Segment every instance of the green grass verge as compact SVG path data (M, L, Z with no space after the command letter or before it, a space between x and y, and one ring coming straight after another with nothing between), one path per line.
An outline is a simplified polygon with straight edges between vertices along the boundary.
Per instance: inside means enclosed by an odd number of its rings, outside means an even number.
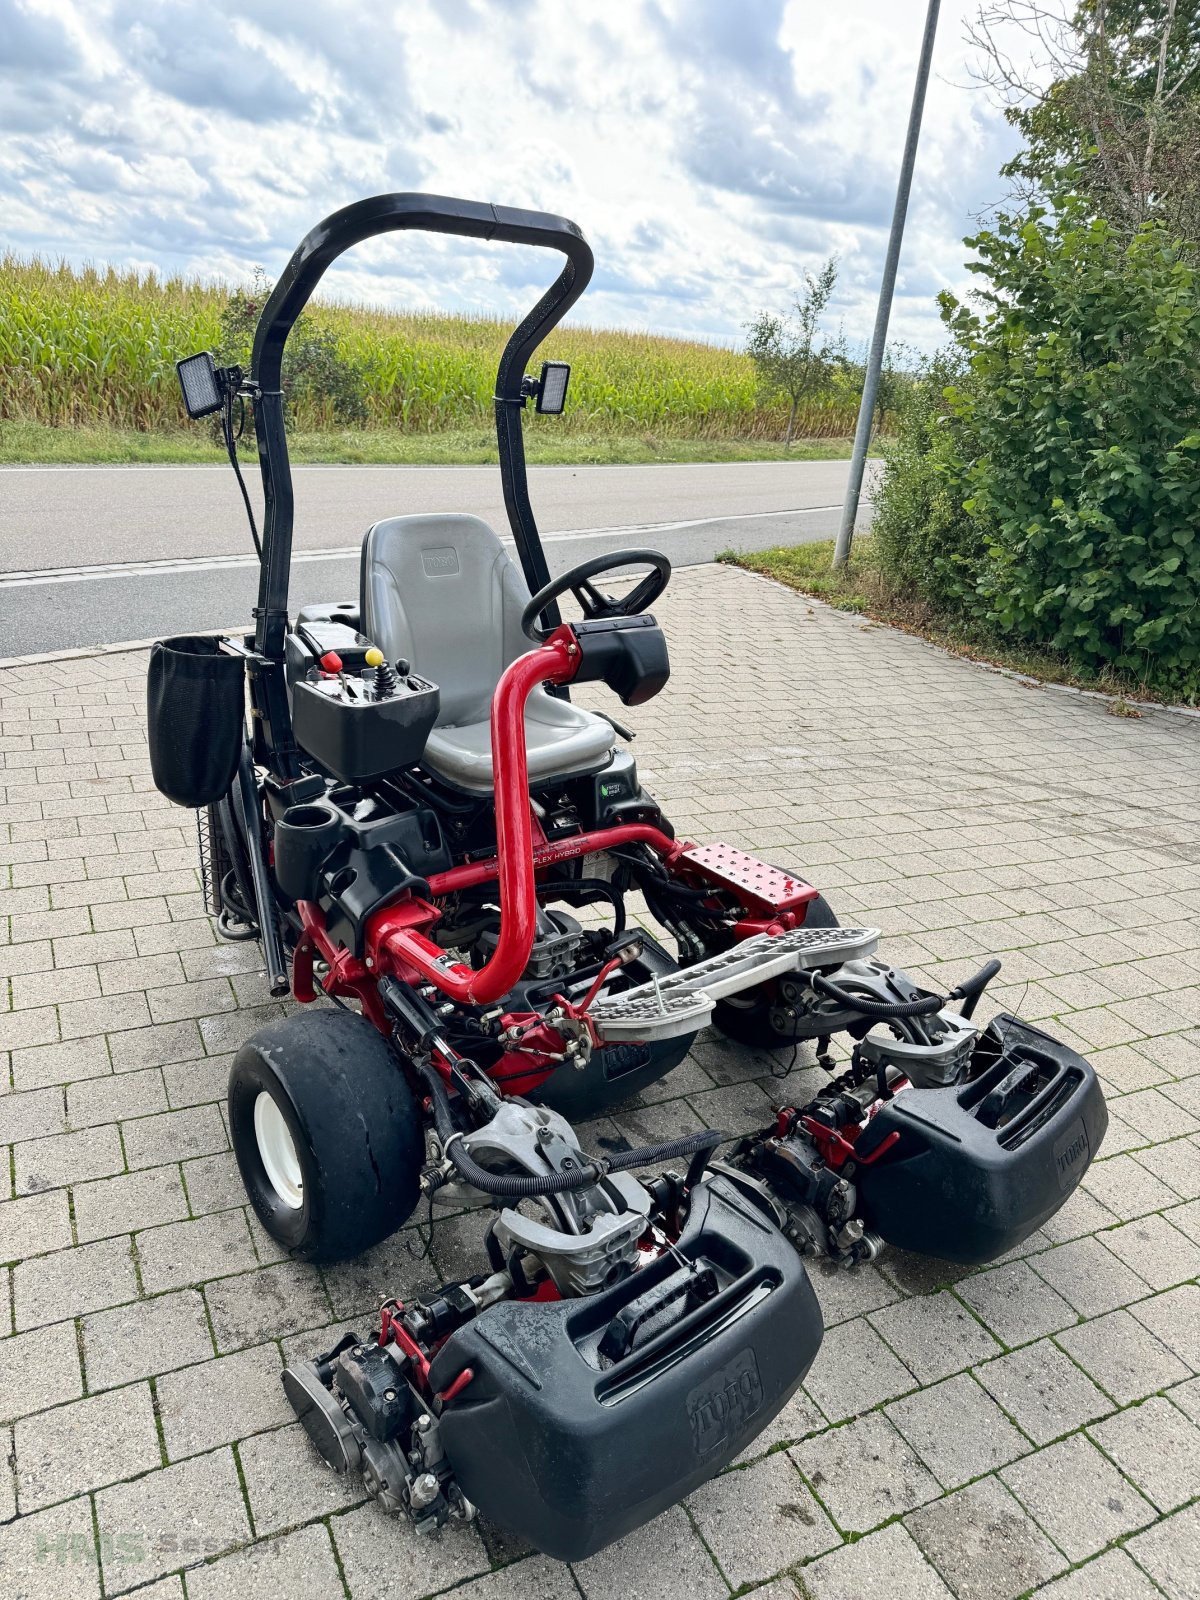
M782 443L731 439L702 439L649 434L560 433L544 427L526 433L527 459L534 464L625 464L848 459L850 439L797 440L786 452ZM102 427L58 428L23 422L0 422L0 464L53 464L200 463L224 461L224 451L203 424L175 432L142 432ZM432 433L402 434L391 431L353 430L288 435L291 460L300 463L440 465L494 464L497 460L495 436L490 428Z
M1128 698L1163 703L1162 697L1141 682L1115 674L1092 675L1081 671L1062 656L983 632L977 620L936 613L925 601L896 592L876 562L870 538L857 538L851 560L843 569L832 569L833 541L753 552L723 551L716 559L762 574L835 607L909 632L963 657L1014 671L1039 680L1093 691L1114 697L1108 709L1117 716L1138 716L1136 709L1127 703Z

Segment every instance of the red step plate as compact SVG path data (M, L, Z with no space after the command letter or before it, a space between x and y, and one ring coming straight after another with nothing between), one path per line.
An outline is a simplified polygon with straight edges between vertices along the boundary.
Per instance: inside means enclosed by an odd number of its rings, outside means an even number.
M795 909L816 897L818 890L795 875L770 865L731 845L720 842L689 847L681 853L680 861L696 869L711 881L757 903L764 910L775 912Z

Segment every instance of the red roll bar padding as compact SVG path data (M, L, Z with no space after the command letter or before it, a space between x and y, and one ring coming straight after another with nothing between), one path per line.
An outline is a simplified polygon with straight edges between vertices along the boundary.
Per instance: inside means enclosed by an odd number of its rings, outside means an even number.
M528 696L542 683L567 684L580 665L580 648L573 630L564 624L543 645L512 662L501 676L491 703L491 733L501 914L500 934L494 954L482 968L471 972L448 960L414 929L394 926L386 907L370 920L367 932L368 959L377 969L391 960L416 971L452 1000L485 1005L510 992L528 966L536 931L537 903L524 715Z

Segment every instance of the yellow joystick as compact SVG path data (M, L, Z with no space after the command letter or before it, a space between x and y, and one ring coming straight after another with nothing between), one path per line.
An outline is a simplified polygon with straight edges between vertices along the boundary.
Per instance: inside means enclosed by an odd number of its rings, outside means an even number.
M372 646L366 650L364 659L367 666L374 668L378 668L384 664L385 658L382 651L377 646Z

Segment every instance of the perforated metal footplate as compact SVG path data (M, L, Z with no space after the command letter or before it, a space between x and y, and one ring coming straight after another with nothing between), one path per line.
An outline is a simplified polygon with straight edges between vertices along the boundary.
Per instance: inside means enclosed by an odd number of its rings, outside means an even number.
M868 928L801 928L773 936L764 933L735 945L730 949L687 968L613 996L597 999L588 1013L603 1041L645 1041L667 1039L705 1026L717 1000L789 971L829 967L870 955L878 945L880 930Z
M750 899L766 910L779 911L795 908L817 897L816 889L795 875L770 865L739 849L724 843L716 842L704 845L687 847L681 854L679 863L695 868L716 885L732 890L742 899Z

